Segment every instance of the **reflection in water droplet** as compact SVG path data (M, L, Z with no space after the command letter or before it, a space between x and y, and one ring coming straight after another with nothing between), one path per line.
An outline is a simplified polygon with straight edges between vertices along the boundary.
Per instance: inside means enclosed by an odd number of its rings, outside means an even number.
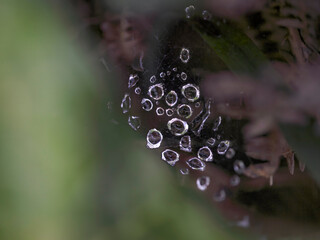
M214 201L219 202L220 202L224 201L226 197L226 193L224 189L223 189L219 190L219 191L215 193L213 197Z
M178 99L177 93L176 92L172 90L173 91L171 91L166 95L165 100L168 106L172 107L173 106L177 103Z
M154 75L150 77L150 81L151 83L155 83L156 81L156 76Z
M181 136L185 134L188 130L189 127L187 123L184 121L177 118L174 118L169 121L168 122L167 126L171 133L176 136Z
M216 118L213 124L213 131L217 131L221 123L222 118L221 117L220 115L218 118Z
M250 220L249 216L244 216L243 219L237 222L236 225L243 228L248 228L250 225Z
M192 5L189 6L185 8L186 18L188 18L188 19L192 17L195 13L195 7Z
M177 67L172 68L173 71L176 72L177 71Z
M205 163L200 160L201 159L196 158L192 158L186 161L186 162L189 167L195 170L197 170L204 171L205 167Z
M200 134L206 121L210 114L211 101L209 98L205 104L204 108L199 114L196 118L195 117L191 123L191 129L193 133L197 136L200 136Z
M223 141L221 141L218 146L217 149L218 154L222 155L225 154L228 149L230 145L230 142L227 140Z
M207 176L202 176L198 178L197 177L196 184L198 189L202 191L205 191L209 185L210 183L210 178Z
M162 160L166 161L169 165L174 166L177 161L179 161L179 154L176 152L172 150L168 149L167 149L162 152Z
M172 109L166 109L166 115L168 116L172 116L174 114L174 110Z
M180 149L183 151L187 152L191 152L192 148L191 147L191 137L189 136L183 136L180 141L179 144Z
M141 124L140 118L137 116L129 116L128 121L128 125L129 123L130 127L136 131L140 128Z
M183 47L180 53L180 59L183 63L187 63L189 61L190 57L190 51L188 49L184 48Z
M199 149L197 154L200 159L205 161L208 162L213 161L212 151L208 148L210 147L205 146L203 147L202 147Z
M239 160L236 160L233 165L233 168L236 173L241 174L242 174L245 169L245 163L244 165L243 161Z
M136 74L131 74L129 77L128 84L128 88L131 88L135 86L139 80L139 76Z
M155 129L151 129L147 134L147 147L151 149L158 148L160 147L163 137L162 133L159 130Z
M122 100L121 105L122 111L123 113L127 113L131 107L131 99L129 95L127 94L125 94Z
M162 107L158 107L156 110L156 113L158 116L162 116L164 113L164 109Z
M141 89L142 88L138 87L136 88L135 89L135 93L139 95L141 93Z
M210 20L212 16L211 15L207 10L204 10L202 13L202 15L203 19L208 21L209 20Z
M192 110L190 106L185 104L182 104L178 106L177 112L180 117L188 119L189 118L192 116Z
M189 173L189 169L187 168L182 168L184 169L180 169L180 173L183 175L188 175Z
M146 98L143 98L141 102L142 108L143 110L147 111L151 111L153 107L153 105L152 101Z
M233 148L229 148L226 153L226 155L225 155L227 159L232 159L235 155L235 150Z
M166 77L165 76L165 73L163 72L161 72L159 76L162 78Z
M214 138L210 138L207 140L207 144L211 146L215 146L214 145L216 141Z
M164 94L163 85L164 84L157 84L150 86L148 91L148 95L155 100L158 100L162 98Z
M185 72L181 72L181 78L184 82L187 78L187 74Z
M200 95L200 92L198 87L192 84L187 84L183 86L181 90L183 96L191 102L194 102L199 99Z
M235 175L231 177L230 180L230 184L231 186L235 186L239 185L240 181L240 177L237 175Z

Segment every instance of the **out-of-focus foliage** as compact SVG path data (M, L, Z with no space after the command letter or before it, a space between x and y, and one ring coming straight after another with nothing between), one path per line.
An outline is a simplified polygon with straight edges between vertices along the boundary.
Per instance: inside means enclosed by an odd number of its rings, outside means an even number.
M60 21L56 9L43 1L18 1L6 0L1 2L0 15L0 106L1 110L0 123L0 203L0 239L47 239L165 239L236 239L229 229L219 223L197 203L190 201L177 185L177 180L159 160L158 156L152 156L144 151L143 144L136 140L133 145L133 135L121 120L117 126L110 122L113 117L107 110L107 100L112 98L108 92L113 79L110 73L104 73L106 82L100 81L100 76L87 60L89 57L80 51L68 26Z

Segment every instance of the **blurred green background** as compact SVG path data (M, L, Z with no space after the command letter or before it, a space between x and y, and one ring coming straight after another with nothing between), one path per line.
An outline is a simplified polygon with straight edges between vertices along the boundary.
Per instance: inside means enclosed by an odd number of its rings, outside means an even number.
M110 73L100 72L73 38L72 31L55 9L45 1L27 1L3 0L0 7L0 107L1 111L0 120L0 239L52 240L77 239L239 239L225 226L217 223L220 219L213 217L214 213L208 212L201 201L193 201L180 186L180 178L173 174L157 155L145 149L144 140L130 129L125 122L120 120L118 125L112 124L112 119L118 117L107 108L116 77Z

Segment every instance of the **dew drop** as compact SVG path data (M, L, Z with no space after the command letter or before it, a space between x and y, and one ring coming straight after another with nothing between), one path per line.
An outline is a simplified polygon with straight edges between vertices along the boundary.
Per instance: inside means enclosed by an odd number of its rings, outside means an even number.
M180 169L180 173L183 175L188 175L189 173L189 169L187 168L182 168L184 169Z
M172 109L166 109L166 115L168 116L172 116L174 114L174 110Z
M167 71L167 76L170 76L171 75L171 71Z
M166 161L169 165L174 166L177 161L179 161L179 154L176 152L172 150L168 149L167 149L162 152L162 160Z
M151 149L158 148L160 147L163 137L162 133L159 130L155 129L151 129L147 134L147 147Z
M170 120L167 125L169 130L173 135L177 136L181 136L185 134L188 130L189 127L187 123L184 121L177 118L174 118Z
M197 155L199 156L197 157L204 161L209 162L213 161L213 157L212 152L209 147L205 146L203 147L201 147L198 151Z
M173 71L176 72L177 71L177 67L172 68Z
M214 138L210 138L207 140L207 144L211 146L215 146L214 145L216 141Z
M229 148L226 153L226 155L225 155L227 159L232 159L235 155L236 152L235 151L233 148Z
M195 158L192 158L186 161L187 165L191 168L195 170L197 170L204 171L205 167L205 163L203 162L199 159L194 157Z
M136 74L131 74L129 77L128 84L128 88L131 88L135 86L139 80L139 76Z
M166 77L165 76L165 73L163 72L161 72L159 76L162 78Z
M181 104L183 105L179 105L177 111L177 112L180 117L188 119L189 118L192 116L192 110L190 106L186 104Z
M125 94L122 100L121 105L122 111L123 113L127 113L131 107L131 99L129 95L127 94Z
M138 96L141 92L141 88L139 87L138 87L136 89L135 87L135 92Z
M157 84L150 86L148 91L148 95L155 100L158 100L162 98L164 94L163 85L164 84Z
M221 141L218 146L217 149L218 154L222 155L225 154L228 149L230 145L230 142L227 140L223 141Z
M189 61L190 57L190 51L186 48L182 48L181 52L180 53L180 59L183 63L187 63Z
M181 76L180 74L182 80L184 81L187 80L187 74L185 72L181 72Z
M200 92L198 87L192 84L187 84L183 86L181 90L182 94L188 101L193 102L194 102L199 99L200 95Z
M191 137L189 136L184 136L180 139L179 146L181 150L187 152L191 152L192 148L191 147Z
M177 103L178 99L177 93L176 92L172 90L173 91L171 91L166 95L165 100L168 106L172 107L173 106Z
M199 103L201 102L196 102L195 105L196 108L199 108L201 104Z
M154 75L152 76L151 76L149 81L152 83L155 83L156 81L156 76Z
M164 109L162 107L158 107L156 110L156 114L159 116L165 115L164 114Z
M222 118L221 117L220 115L218 118L216 118L213 124L213 131L217 131L221 123Z
M219 190L219 191L215 193L213 197L214 201L219 202L221 202L225 200L226 198L226 193L224 189L223 189Z
M211 15L207 10L204 10L202 13L202 15L203 19L207 21L211 19L212 16Z
M136 131L140 128L141 124L140 117L136 116L129 116L128 121L129 126Z
M205 104L204 109L200 112L198 116L192 120L191 125L191 129L193 133L197 136L200 136L202 130L206 121L210 115L211 101L209 98Z
M198 189L202 191L205 191L209 185L210 183L210 178L207 176L202 176L198 178L197 177L196 184Z
M234 187L235 186L239 185L240 181L240 177L237 175L235 175L231 177L230 180L230 185Z
M195 13L195 7L192 5L189 6L185 8L186 18L188 18L188 19L192 17Z
M241 174L242 174L245 169L245 163L244 165L243 161L239 160L236 160L233 165L233 168L236 173Z
M142 108L143 110L147 111L151 111L153 107L153 105L152 101L146 98L143 98L141 102Z

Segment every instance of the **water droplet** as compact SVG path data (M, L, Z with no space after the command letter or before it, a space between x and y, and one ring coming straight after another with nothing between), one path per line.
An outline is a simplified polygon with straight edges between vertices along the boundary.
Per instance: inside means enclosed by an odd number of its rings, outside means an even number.
M155 83L156 81L156 76L154 75L150 77L150 81L151 83Z
M172 90L173 91L171 91L166 95L165 100L168 106L172 107L173 106L177 103L178 99L177 93L176 92Z
M216 141L214 138L210 138L207 140L207 144L211 146L215 146L214 145Z
M166 115L168 116L172 116L174 114L174 110L172 109L166 109Z
M129 95L127 94L125 94L122 100L121 105L122 111L123 113L127 113L131 107L131 99Z
M233 165L233 168L236 173L241 174L242 174L245 169L245 163L244 165L243 161L239 160L236 160Z
M129 77L128 84L128 88L131 88L135 86L139 80L139 76L136 74L131 74Z
M189 169L187 168L182 168L184 169L180 169L180 173L183 175L188 175L189 173Z
M177 67L172 68L173 71L176 72L177 71Z
M142 88L138 87L136 88L135 89L135 93L139 95L141 93L141 89Z
M240 177L237 175L235 175L231 177L230 180L230 184L231 186L235 186L239 185L240 181Z
M188 19L192 17L195 13L195 7L192 5L189 6L185 8L186 18L188 18Z
M186 161L186 162L189 167L195 170L197 170L204 171L205 167L205 163L200 160L201 159L196 158L192 158Z
M153 107L153 105L152 101L146 98L143 98L141 102L142 108L143 110L147 111L151 111Z
M162 116L164 113L164 109L162 107L158 107L156 110L156 113L158 116Z
M222 155L225 154L228 149L230 145L230 142L227 140L223 141L221 141L218 146L217 149L218 154Z
M233 148L229 148L226 153L226 155L225 155L227 159L232 159L235 155L236 152L235 151Z
M199 108L201 104L200 102L196 102L195 105L196 108Z
M221 117L220 115L218 118L216 118L213 124L213 131L217 131L221 123L222 118Z
M250 226L250 220L249 216L244 216L243 219L237 222L236 225L240 227L247 228Z
M199 114L196 118L195 117L191 123L191 129L193 133L197 136L200 136L200 134L207 119L210 115L211 100L209 98L205 104L204 108Z
M168 149L167 149L162 152L162 160L166 161L169 165L174 166L177 161L179 161L179 154L176 152L172 150Z
M166 77L165 76L165 73L163 72L161 72L159 76L162 78Z
M170 132L176 136L181 136L185 134L188 130L189 127L187 123L184 121L177 118L174 118L170 120L167 125Z
M187 119L191 117L192 115L192 110L190 106L185 104L181 104L183 105L179 105L177 111L178 115L183 118L187 118Z
M212 16L211 15L207 10L204 10L202 13L202 15L203 19L207 21L211 19Z
M147 134L147 147L151 149L158 148L160 147L163 137L162 133L159 130L155 129L151 129Z
M179 144L180 149L183 151L187 152L191 152L192 148L191 147L191 137L189 136L183 136L180 141Z
M180 53L180 59L183 63L187 63L189 61L190 57L190 51L186 48L182 48L181 52Z
M209 147L205 146L203 147L202 147L199 149L197 154L200 159L205 161L208 162L213 161L212 151L211 151Z
M213 197L214 201L219 202L220 202L224 201L226 197L226 193L224 189L223 189L219 190L219 191L215 193Z
M183 81L187 80L187 74L185 72L181 72L181 78Z
M128 125L129 123L130 127L136 131L140 128L141 124L140 118L137 116L129 116L128 121Z
M202 176L198 178L197 177L196 184L198 189L202 191L205 191L209 185L210 183L210 178L207 176Z
M163 85L164 84L157 84L150 86L148 91L148 95L155 100L158 100L162 98L164 94Z
M192 84L187 84L183 86L181 90L183 96L191 102L194 102L199 99L200 95L200 92L198 87Z
M171 75L171 71L167 71L167 76L170 76Z

